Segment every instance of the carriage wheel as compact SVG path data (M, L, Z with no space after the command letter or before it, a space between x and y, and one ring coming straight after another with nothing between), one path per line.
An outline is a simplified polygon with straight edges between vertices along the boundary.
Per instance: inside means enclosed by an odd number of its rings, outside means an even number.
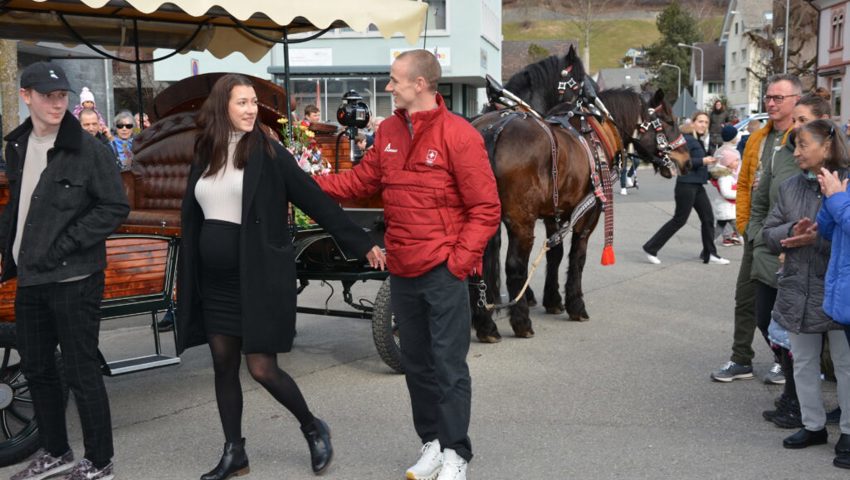
M29 385L20 368L20 358L16 349L15 323L0 323L0 467L11 465L20 462L34 453L40 446L40 442ZM67 401L68 386L62 379L63 392ZM57 368L62 372L61 359L57 354Z
M376 297L372 321L372 326L373 340L380 357L390 368L399 373L404 373L401 362L400 347L400 343L397 324L394 315L391 310L390 297L390 280L388 277L380 287Z

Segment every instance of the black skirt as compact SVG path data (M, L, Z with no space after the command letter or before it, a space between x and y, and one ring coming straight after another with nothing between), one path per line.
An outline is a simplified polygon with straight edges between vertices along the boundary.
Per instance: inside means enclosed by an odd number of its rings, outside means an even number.
M205 329L207 334L220 334L242 338L242 314L240 288L239 263L239 242L240 224L218 220L205 220L202 226L199 244L200 266L200 286Z

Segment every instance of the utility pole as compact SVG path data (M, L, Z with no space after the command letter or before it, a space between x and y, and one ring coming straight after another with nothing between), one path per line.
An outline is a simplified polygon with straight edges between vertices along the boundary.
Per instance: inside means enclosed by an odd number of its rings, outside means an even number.
M585 21L587 22L585 30L584 55L584 67L586 72L590 73L590 46L589 44L591 35L592 21L591 11L592 5L592 0L587 0L586 4Z

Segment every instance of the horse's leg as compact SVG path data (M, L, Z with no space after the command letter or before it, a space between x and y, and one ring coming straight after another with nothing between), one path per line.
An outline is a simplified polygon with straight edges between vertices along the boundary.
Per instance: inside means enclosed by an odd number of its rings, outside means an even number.
M559 271L564 252L563 243L558 243L556 246L552 247L547 251L546 258L546 275L543 300L543 305L547 313L552 314L558 314L563 313L564 309L563 301L559 291ZM558 231L559 227L553 218L546 218L544 222L546 229L547 240Z
M588 240L599 219L601 209L597 208L588 212L585 218L578 222L572 236L571 247L569 255L569 265L567 273L567 282L565 287L566 307L570 320L575 321L586 321L590 319L585 307L581 282L583 270L586 262Z
M487 287L486 294L487 303L496 304L501 303L500 290L500 262L501 228L499 228L486 246L483 257L483 271L481 275ZM470 293L470 299L472 306L472 324L475 329L477 338L484 343L496 343L501 340L501 336L493 319L493 312L479 306L478 302L480 298L477 288L473 288Z
M533 246L535 218L524 221L512 222L508 230L508 236L509 242L505 266L506 276L506 285L511 299L516 298L525 282L528 275L528 265L530 253ZM534 335L529 314L529 307L525 296L523 295L514 306L510 307L510 323L517 337L529 338Z
M529 286L526 290L525 296L526 300L527 303L530 308L533 307L537 306L537 300L532 288Z

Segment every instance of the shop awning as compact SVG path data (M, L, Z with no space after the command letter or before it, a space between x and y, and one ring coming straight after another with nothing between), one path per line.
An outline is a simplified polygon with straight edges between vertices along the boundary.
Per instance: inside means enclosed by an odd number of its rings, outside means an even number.
M385 38L400 33L413 45L423 29L428 4L420 1L402 0L173 0L166 2L159 0L0 0L0 37L19 40L60 42L68 44L88 43L110 47L134 46L134 23L138 30L139 46L201 51L207 50L220 59L238 50L252 61L259 61L277 41L295 33L320 31L330 28L348 27L357 31L365 31L374 24Z

